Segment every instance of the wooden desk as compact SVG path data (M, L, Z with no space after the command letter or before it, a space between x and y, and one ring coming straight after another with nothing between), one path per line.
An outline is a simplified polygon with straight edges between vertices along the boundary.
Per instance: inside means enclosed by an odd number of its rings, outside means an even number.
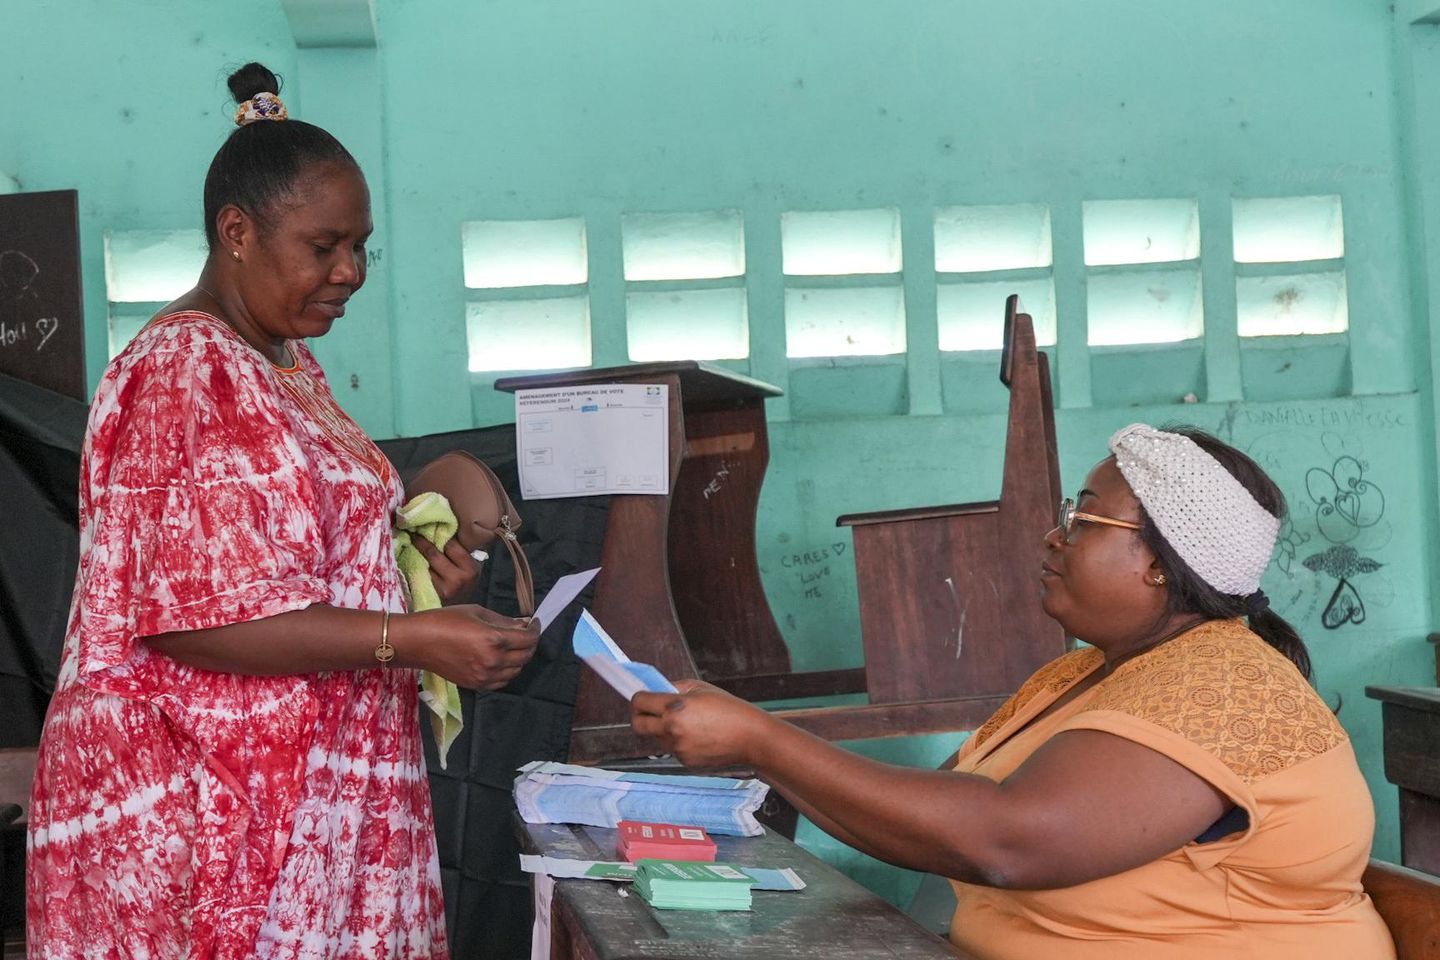
M1440 687L1391 687L1371 686L1366 688L1367 696L1381 701L1384 733L1384 768L1387 779L1399 788L1401 861L1404 866L1440 875Z
M668 386L669 494L612 497L599 578L594 591L593 613L627 648L633 659L651 663L669 678L701 677L719 683L736 676L789 675L790 658L761 586L755 543L755 514L769 456L764 401L781 393L775 386L697 361L676 361L498 379L494 387L504 392L628 382ZM581 763L647 755L649 747L628 730L629 707L590 671L584 671L577 694L570 760ZM596 740L596 731L607 731L608 737Z
M793 867L808 886L797 892L754 891L752 912L705 912L655 910L623 884L577 879L556 881L552 904L551 960L669 960L689 957L704 960L803 960L844 957L848 960L925 960L966 956L866 889L783 838L769 833L757 838L715 837L720 862L779 868ZM615 830L602 828L524 823L515 820L523 852L570 859L615 860Z

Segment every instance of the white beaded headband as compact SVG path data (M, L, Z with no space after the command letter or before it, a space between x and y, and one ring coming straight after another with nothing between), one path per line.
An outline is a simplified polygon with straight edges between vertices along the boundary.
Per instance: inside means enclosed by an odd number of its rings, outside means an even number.
M1281 521L1260 505L1250 492L1219 462L1185 435L1158 430L1144 424L1132 424L1115 433L1108 442L1121 472L1160 533L1196 574L1221 593L1248 597L1259 589L1261 577L1271 558Z

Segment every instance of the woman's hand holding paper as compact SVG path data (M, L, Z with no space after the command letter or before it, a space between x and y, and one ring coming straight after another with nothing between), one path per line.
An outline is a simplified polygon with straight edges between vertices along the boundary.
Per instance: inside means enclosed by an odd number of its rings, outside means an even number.
M641 692L632 698L632 725L636 732L658 739L666 749L687 767L705 769L752 763L754 745L762 741L766 727L776 722L762 710L713 686L697 680L676 681L679 694Z
M419 666L452 681L460 686L480 690L496 690L508 684L531 659L538 641L538 626L526 619L505 618L481 606L465 604L428 611L393 621L391 633L398 657L408 665Z

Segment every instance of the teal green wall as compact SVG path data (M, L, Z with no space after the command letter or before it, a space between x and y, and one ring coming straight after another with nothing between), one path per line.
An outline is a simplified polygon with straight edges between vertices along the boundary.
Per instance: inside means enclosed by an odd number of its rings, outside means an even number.
M24 191L78 188L88 371L92 387L108 359L103 235L110 230L202 229L203 180L211 158L227 133L234 107L224 86L224 66L258 58L284 76L295 73L296 51L283 13L277 3L244 2L200 5L184 0L117 2L110 0L21 0L0 8L0 83L6 92L0 103L0 172L14 176Z
M297 113L335 129L371 177L377 225L370 285L319 351L342 403L376 436L432 432L510 420L510 400L468 369L459 227L464 220L586 217L595 363L626 362L619 217L627 212L741 209L745 219L751 357L734 366L787 389L770 407L772 462L758 521L766 591L800 668L855 665L861 660L849 535L833 523L844 512L988 498L999 488L1005 400L990 353L942 355L937 348L931 218L937 206L1041 201L1052 209L1059 344L1053 350L1064 485L1076 487L1112 430L1133 420L1184 420L1214 429L1262 458L1292 498L1297 561L1324 547L1304 477L1350 454L1385 494L1386 516L1352 543L1383 566L1354 578L1369 618L1328 631L1318 619L1336 581L1297 564L1268 572L1266 589L1311 642L1321 692L1341 709L1377 800L1379 856L1396 857L1395 793L1382 777L1378 711L1364 685L1433 683L1434 662L1423 637L1440 622L1434 579L1439 504L1435 392L1440 353L1432 279L1440 281L1440 111L1440 45L1425 2L1386 6L1345 0L1279 0L1266 4L1091 2L861 2L822 0L599 4L568 0L374 0L377 47L297 51L277 0L219 4L18 0L0 31L0 170L30 189L79 187L92 380L104 359L103 230L197 226L204 168L228 126L222 67L258 57L289 77ZM891 358L791 361L785 355L778 221L782 211L882 207L901 210L909 354ZM1207 335L1201 344L1087 349L1080 204L1092 198L1197 198ZM1338 193L1343 198L1351 328L1347 336L1242 343L1236 336L1230 198ZM807 832L807 840L900 903L910 898L916 879L860 860ZM933 764L954 748L955 736L864 746L884 757ZM820 579L803 583L794 556L829 550Z

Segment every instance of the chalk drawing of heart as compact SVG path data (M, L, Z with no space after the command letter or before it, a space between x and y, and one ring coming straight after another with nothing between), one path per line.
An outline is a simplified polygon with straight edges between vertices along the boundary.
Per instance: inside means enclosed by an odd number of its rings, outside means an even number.
M1376 484L1366 479L1364 465L1354 457L1342 456L1336 460L1329 470L1317 467L1306 472L1307 492L1316 506L1316 521L1322 535L1333 543L1345 543L1357 537L1362 529L1376 526L1385 512L1385 496Z
M1347 623L1362 624L1366 619L1366 611L1362 599L1354 587L1345 580L1341 578L1322 615L1322 625L1327 629L1337 629Z
M1357 527L1361 526L1360 511L1360 498L1354 493L1340 493L1335 497L1334 504L1335 511L1351 525Z
M43 348L58 329L59 323L58 318L41 318L36 321L36 327L42 337L36 348L37 351Z

